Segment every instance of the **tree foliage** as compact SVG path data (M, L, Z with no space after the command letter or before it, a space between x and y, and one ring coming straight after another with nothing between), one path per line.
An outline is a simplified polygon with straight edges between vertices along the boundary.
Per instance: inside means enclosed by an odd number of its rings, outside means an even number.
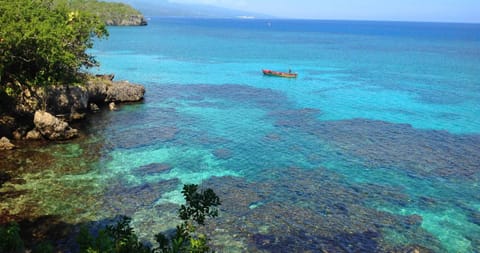
M179 217L184 221L188 220L192 220L196 222L201 225L204 225L205 217L215 217L218 215L218 211L216 207L221 204L218 196L210 188L200 192L198 192L198 185L191 184L189 185L184 185L182 192L186 201L186 205L182 205L179 211Z
M183 222L176 227L175 233L171 235L161 233L155 234L155 239L159 246L154 248L141 242L131 226L131 218L122 215L115 225L111 225L99 230L95 236L91 234L86 226L81 227L80 232L77 238L78 248L81 253L181 253L185 252L192 253L206 253L211 251L208 245L209 240L206 235L197 232L196 225L204 225L205 218L218 216L217 206L221 205L219 197L209 188L205 190L199 190L197 185L192 184L190 185L185 185L182 192L187 203L179 208L179 216ZM5 227L0 226L0 252L26 252L23 240L20 236L20 228L17 223L13 223ZM50 243L43 242L34 247L32 253L50 253L55 251Z
M140 242L138 238L130 224L131 218L124 216L122 216L116 225L106 227L106 228L99 231L97 236L95 237L91 235L86 227L82 227L77 241L79 245L80 252L93 253L133 253L131 252L140 253L151 253L152 251L149 247Z
M32 86L41 86L59 83L69 83L77 81L81 67L90 67L96 64L95 59L85 51L93 46L93 41L95 37L101 38L108 35L105 25L98 17L91 13L85 11L72 9L68 0L0 0L0 59L0 85L4 85L8 82L13 82L17 81Z
M92 13L100 18L103 22L108 23L121 23L122 20L129 20L133 16L143 16L140 12L132 7L126 4L117 2L107 2L95 0L70 0L69 3L70 8L77 10L80 10Z
M218 210L217 208L221 203L219 198L212 189L199 190L198 185L192 184L188 184L183 187L182 193L184 196L186 204L181 206L179 210L179 216L184 222L177 226L175 235L170 238L161 233L155 235L155 238L159 246L155 251L162 253L179 253L183 252L202 253L211 251L207 244L208 238L203 234L197 232L196 225L204 225L206 217L214 217L218 216Z
M218 217L218 212L217 207L221 204L219 198L212 189L199 190L197 185L192 184L190 185L185 185L182 192L187 203L179 208L179 216L183 221L176 229L174 235L166 235L162 233L155 234L155 239L158 244L157 248L152 248L140 242L138 238L130 224L131 218L123 216L117 221L116 225L109 226L99 231L96 237L92 236L88 231L86 227L82 228L77 239L81 253L128 253L132 252L139 253L181 253L185 252L194 253L202 253L211 252L207 244L208 240L207 236L197 232L196 225L204 225L206 217Z

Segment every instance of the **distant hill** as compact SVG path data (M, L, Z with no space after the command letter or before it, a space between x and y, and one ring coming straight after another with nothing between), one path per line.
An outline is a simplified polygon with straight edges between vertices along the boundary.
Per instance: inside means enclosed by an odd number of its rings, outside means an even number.
M95 0L70 0L69 4L73 10L82 10L87 11L99 16L107 25L126 26L146 25L146 22L141 12L135 9L131 6L127 4L118 2L107 2Z
M264 14L254 13L217 7L216 6L196 4L189 4L171 3L165 0L152 1L140 0L117 0L130 4L141 11L144 15L154 17L189 17L212 18L272 18L272 17Z

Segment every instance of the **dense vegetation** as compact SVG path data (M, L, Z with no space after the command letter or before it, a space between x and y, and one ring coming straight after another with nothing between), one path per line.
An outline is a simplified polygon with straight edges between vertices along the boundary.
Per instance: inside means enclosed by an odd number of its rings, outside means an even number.
M93 0L0 0L0 61L0 91L5 91L7 82L18 82L32 86L41 86L59 83L70 83L75 81L81 68L94 66L96 62L92 56L86 53L87 49L93 46L93 37L101 38L107 35L105 24L109 22L118 22L129 19L133 16L142 16L139 12L126 4L106 2Z
M96 62L93 57L86 52L87 49L93 47L93 37L101 38L107 35L107 31L103 22L97 17L91 13L79 10L73 10L69 5L69 1L65 0L0 0L0 59L0 89L7 93L11 92L5 85L9 82L19 82L25 85L34 86L42 86L60 83L71 83L78 79L80 68L94 66Z
M196 231L198 225L204 225L206 217L216 217L218 213L217 207L221 204L219 199L212 189L199 190L197 185L184 185L182 193L187 204L181 206L179 210L179 216L183 221L171 235L159 233L155 235L155 239L159 246L153 248L141 242L138 238L130 224L131 220L129 217L121 217L119 221L115 225L107 226L94 235L89 232L87 227L82 228L77 239L79 252L92 253L172 253L189 252L200 253L209 252L208 239L205 235ZM20 236L20 229L17 223L13 223L6 227L0 227L0 252L25 252L25 246ZM53 252L53 247L47 243L42 243L33 248L33 252Z
M85 11L93 14L97 16L103 21L108 24L121 23L122 20L129 20L133 16L141 16L141 13L130 6L126 4L122 3L112 2L106 2L94 0L70 0L69 4L72 9Z

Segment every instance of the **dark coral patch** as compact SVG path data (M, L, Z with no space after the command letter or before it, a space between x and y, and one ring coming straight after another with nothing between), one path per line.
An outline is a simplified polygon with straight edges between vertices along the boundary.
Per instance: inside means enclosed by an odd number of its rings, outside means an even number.
M309 108L304 108L302 109L297 109L275 110L272 111L266 116L275 120L275 126L279 127L302 128L315 127L311 124L316 124L317 120L317 116L320 114L320 110Z
M233 155L232 151L228 149L224 148L220 148L213 151L213 153L216 158L225 160L231 158Z
M457 135L442 131L413 129L410 125L389 123L385 122L360 119L319 123L318 129L311 129L318 137L330 139L342 147L345 151L360 157L374 166L400 167L406 170L413 171L424 176L432 175L447 178L457 178L467 180L476 180L480 175L480 135Z
M383 239L384 230L392 229L412 242L423 242L422 247L429 248L435 251L442 251L440 244L426 231L421 228L422 218L417 215L407 216L395 215L370 208L365 204L374 201L389 203L406 202L409 198L394 188L372 184L355 187L343 184L343 178L324 169L308 170L290 168L286 169L266 169L258 173L256 181L246 182L241 179L233 177L212 178L204 184L214 189L222 200L222 216L215 220L216 227L224 228L226 233L233 233L249 242L248 251L265 250L271 252L286 252L290 250L297 252L357 252L396 252L396 247Z
M381 252L378 247L378 240L381 236L378 232L370 231L364 231L366 232L354 233L349 233L339 234L334 236L332 241L334 245L337 249L336 252Z
M111 185L103 195L103 205L106 211L108 211L113 215L123 215L132 216L136 211L150 207L152 207L157 200L165 193L176 189L179 183L178 178L166 181L162 181L155 183L146 183L136 186L129 187L128 184L122 183Z
M144 176L153 174L169 172L172 168L172 166L168 164L162 163L150 163L152 164L145 165L134 169L133 172L137 175Z

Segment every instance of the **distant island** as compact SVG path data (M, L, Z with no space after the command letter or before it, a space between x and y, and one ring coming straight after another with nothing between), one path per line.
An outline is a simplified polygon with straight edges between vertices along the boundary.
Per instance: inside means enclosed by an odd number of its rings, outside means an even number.
M147 25L147 22L142 13L131 6L127 4L123 3L113 2L106 2L95 0L73 0L69 2L71 9L84 11L93 14L97 16L109 26L140 26Z

